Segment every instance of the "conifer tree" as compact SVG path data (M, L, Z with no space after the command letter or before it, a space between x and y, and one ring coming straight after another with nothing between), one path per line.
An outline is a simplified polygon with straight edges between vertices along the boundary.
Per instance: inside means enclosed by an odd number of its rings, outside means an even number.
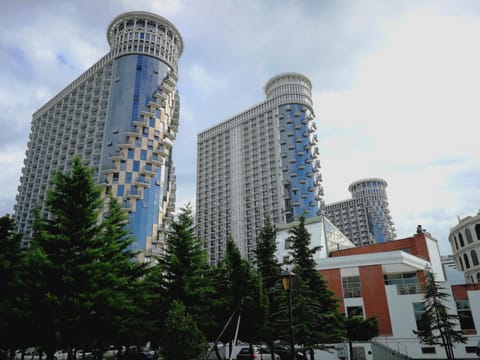
M280 310L286 306L280 305L285 303L284 295L279 276L281 272L281 267L279 262L275 255L277 249L276 244L277 229L270 223L268 218L259 234L257 242L256 253L257 266L258 272L263 281L264 289L268 301L269 311L266 324L265 331L262 338L268 343L271 349L273 348L273 341L280 338L281 331L277 330L285 328L285 316Z
M166 316L165 312L170 308L170 304L175 300L181 302L191 319L204 334L212 329L214 318L211 300L214 290L208 273L209 269L203 249L203 244L196 238L192 209L188 204L186 207L181 209L177 219L171 221L166 240L166 254L160 261L156 271L159 284L159 297L157 303L161 313ZM160 335L162 343L165 347L167 339L167 329L162 328L162 324L158 322L159 327L157 331Z
M0 320L0 348L6 351L10 349L13 350L28 344L22 343L24 331L23 326L26 320L27 310L23 303L24 299L22 292L21 274L25 271L24 254L21 244L23 236L17 231L15 222L11 216L7 214L0 218Z
M133 240L125 231L124 226L126 219L120 206L112 198L104 221L101 216L104 209L101 188L93 183L92 170L82 164L80 158L74 158L71 173L58 172L55 176L53 188L48 190L46 204L48 216L36 215L32 245L28 260L37 272L29 281L32 303L35 310L35 324L41 327L43 335L38 344L45 348L49 359L53 359L53 352L59 348L73 349L80 347L98 347L123 328L120 319L120 315L132 313L137 305L131 297L131 284L135 284L144 274L144 267L135 263L134 254L127 249Z
M297 342L304 345L313 357L313 347L319 344L323 344L337 342L343 339L345 334L343 325L342 316L339 312L337 300L333 296L334 293L327 287L326 283L321 275L316 269L316 265L313 256L319 247L310 248L311 244L311 237L305 226L305 217L301 216L297 225L289 230L291 246L289 250L292 256L293 271L296 275L296 288L292 294L294 322L295 328L295 338Z
M189 313L185 305L180 300L173 300L169 307L165 320L167 331L164 336L165 340L162 348L162 352L165 360L188 360L201 358L207 348L207 342L197 323Z
M439 345L443 347L445 351L448 360L455 359L453 348L455 343L466 343L466 338L458 327L459 319L457 315L450 313L446 302L450 295L442 290L440 282L437 281L433 272L427 271L425 276L424 297L424 310L417 330L412 331L419 338L422 343L430 345Z

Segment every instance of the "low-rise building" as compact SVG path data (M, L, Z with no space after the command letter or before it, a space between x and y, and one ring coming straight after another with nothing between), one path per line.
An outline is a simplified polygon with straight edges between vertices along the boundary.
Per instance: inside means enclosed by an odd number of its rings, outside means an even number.
M425 283L425 271L432 271L446 293L450 295L447 305L452 314L458 315L460 320L457 325L467 337L467 344L455 344L455 354L458 359L478 358L476 354L480 337L478 333L480 326L480 285L472 284L462 284L452 285L445 275L437 242L429 233L421 232L410 237L393 241L357 247L347 247L337 250L328 245L325 241L329 237L316 235L312 230L314 225L306 223L306 227L312 235L312 246L322 246L325 251L315 259L319 270L338 300L341 311L347 314L360 314L366 317L376 316L379 323L379 336L371 343L415 359L440 359L445 358L444 350L439 346L421 344L412 330L417 330L417 325L422 313L424 296L422 290ZM288 228L279 230L278 247L285 248L285 239L288 239Z

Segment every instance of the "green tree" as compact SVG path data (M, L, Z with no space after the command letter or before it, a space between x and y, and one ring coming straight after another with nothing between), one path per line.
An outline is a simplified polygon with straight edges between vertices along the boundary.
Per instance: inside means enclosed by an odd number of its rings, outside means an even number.
M430 345L439 345L443 347L445 351L448 360L455 360L453 348L455 343L466 343L467 339L458 328L459 319L458 315L449 313L449 309L446 303L451 295L442 290L441 284L436 280L433 272L427 271L425 276L424 297L423 306L424 304L424 311L418 326L418 330L412 330L422 343Z
M38 272L28 280L30 297L35 314L34 324L42 329L38 344L46 350L48 359L53 359L53 352L59 348L68 348L71 354L73 349L80 347L101 347L105 340L118 339L118 335L131 325L125 325L138 311L136 302L131 296L135 285L145 273L145 267L135 262L135 254L128 249L133 239L125 232L126 217L118 203L110 197L109 206L104 218L102 216L105 208L101 188L93 183L92 170L82 164L80 158L74 158L71 173L58 172L55 176L53 188L47 191L46 205L48 216L35 215L34 230L28 261Z
M376 317L370 317L365 319L360 316L353 316L345 319L346 334L349 344L350 359L353 359L353 350L352 341L368 341L377 336L378 336L379 332L378 321Z
M277 249L276 244L277 230L270 222L268 218L258 236L256 251L257 268L259 274L263 280L264 290L268 301L269 311L264 333L262 337L269 345L272 350L273 346L273 341L279 338L280 332L277 330L285 327L285 316L280 316L282 307L286 306L283 291L279 277L281 271L281 267L275 253Z
M251 343L259 341L264 332L268 311L268 301L265 295L261 277L252 267L248 261L241 258L240 252L232 239L230 237L227 242L225 258L219 265L219 270L220 275L217 275L217 279L223 278L225 286L218 292L221 304L220 308L223 313L222 317L217 319L218 323L222 325L226 323L229 317L234 313L234 318L225 332L222 340L229 343L234 337L237 323L240 316L238 338Z
M21 243L23 236L17 232L15 222L11 216L7 214L0 218L0 294L2 294L0 298L0 349L6 350L19 348L28 344L22 342L24 332L23 325L26 320L26 310L27 308L23 302L25 300L22 291L22 282L21 284L22 273L25 269L24 264L25 257L22 248Z
M162 347L162 352L165 360L189 360L199 358L206 351L207 345L207 341L192 315L190 315L185 305L180 300L173 300L166 315L165 323L167 331L164 336L164 344Z
M203 249L203 244L196 238L192 208L188 205L181 209L177 219L171 221L170 226L166 239L166 254L160 261L156 271L160 298L157 301L159 312L165 314L171 303L176 300L182 303L192 320L203 334L208 333L214 325L214 311L211 300L214 291L209 274L209 269ZM162 345L167 347L168 329L164 328L161 323L157 323L158 327L157 333L160 334Z
M289 230L289 239L291 246L289 251L292 256L293 271L297 276L296 280L297 284L292 296L295 331L295 337L298 343L303 344L313 357L313 348L318 344L323 344L341 341L344 337L343 316L338 310L337 300L333 297L334 293L327 286L326 282L316 269L316 265L313 255L320 249L317 247L311 248L311 237L305 226L305 216L300 216L298 224Z

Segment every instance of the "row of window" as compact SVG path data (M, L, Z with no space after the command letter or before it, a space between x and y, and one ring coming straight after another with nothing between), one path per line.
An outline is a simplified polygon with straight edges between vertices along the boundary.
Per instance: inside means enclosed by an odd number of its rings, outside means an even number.
M473 248L468 255L468 253L464 253L463 256L460 254L457 259L458 259L459 266L461 271L464 271L472 267L477 266L479 265L479 261L477 253ZM471 261L470 263L469 255L470 255Z
M461 248L465 246L464 236L463 235L462 231L460 231L455 235L453 237L455 248L455 250L459 250ZM473 243L474 241L471 230L469 228L465 228L464 233L466 239L466 243L469 244ZM480 241L480 224L476 224L474 228L475 230L476 240Z

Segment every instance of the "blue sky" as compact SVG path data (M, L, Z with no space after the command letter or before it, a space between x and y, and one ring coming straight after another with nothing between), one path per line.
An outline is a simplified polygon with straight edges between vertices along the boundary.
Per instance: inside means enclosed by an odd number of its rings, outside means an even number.
M399 238L411 236L420 223L439 241L441 254L451 253L448 238L449 228L457 225L457 218L476 214L480 208L480 148L478 124L480 117L478 98L480 83L480 2L475 0L412 0L319 1L309 0L94 0L41 0L7 0L0 3L0 125L0 214L12 212L29 132L32 113L109 51L105 31L113 18L124 11L137 10L150 11L165 17L177 26L183 37L185 48L179 64L179 89L181 97L181 122L174 152L177 172L177 207L195 199L196 137L198 132L264 100L263 87L268 79L282 72L299 72L308 76L312 81L326 203L349 198L348 185L355 180L379 176L387 181L390 207Z

